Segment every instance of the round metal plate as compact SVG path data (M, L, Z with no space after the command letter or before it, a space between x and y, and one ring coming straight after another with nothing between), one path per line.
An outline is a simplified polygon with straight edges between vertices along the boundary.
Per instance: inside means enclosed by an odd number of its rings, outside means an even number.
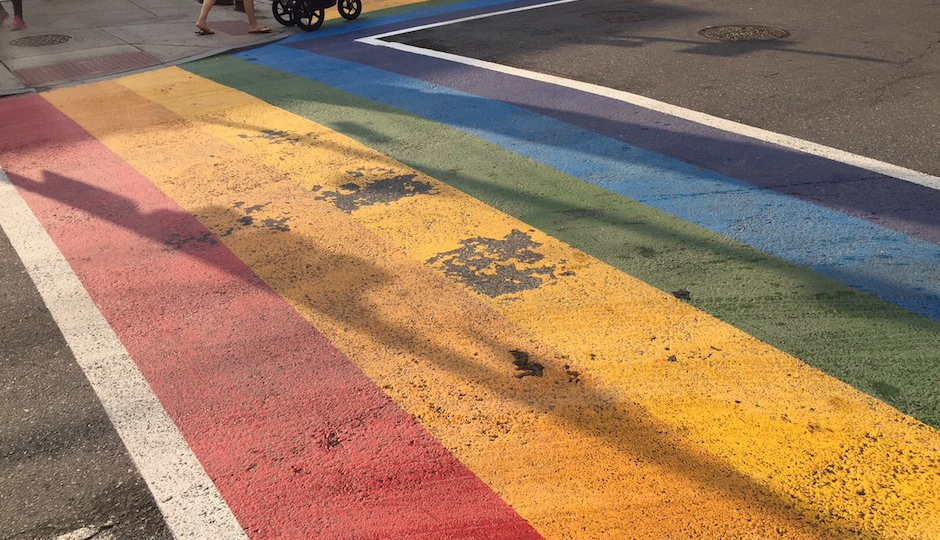
M592 20L596 22L612 23L635 22L647 20L654 18L654 14L650 12L636 11L600 11L596 12L586 13L581 15L582 18Z
M724 25L720 26L708 27L699 31L700 35L707 38L722 41L766 41L779 39L789 36L789 32L782 29L773 27L756 25Z
M72 39L72 37L67 35L49 34L37 35L24 37L10 41L9 44L13 46L26 47L37 47L61 44L66 42Z

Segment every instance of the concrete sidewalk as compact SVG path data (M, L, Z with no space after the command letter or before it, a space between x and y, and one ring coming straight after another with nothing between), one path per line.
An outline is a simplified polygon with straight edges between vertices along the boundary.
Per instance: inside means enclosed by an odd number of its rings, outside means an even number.
M246 14L235 10L232 5L215 5L209 17L209 26L217 32L210 36L195 35L195 21L202 6L195 0L87 0L80 2L61 0L24 0L24 19L29 27L20 31L10 31L10 18L0 30L0 96L48 89L181 62L277 40L302 30L282 26L272 17L271 0L255 0L255 9L259 22L273 29L269 34L249 35ZM4 0L4 8L12 14L12 5Z

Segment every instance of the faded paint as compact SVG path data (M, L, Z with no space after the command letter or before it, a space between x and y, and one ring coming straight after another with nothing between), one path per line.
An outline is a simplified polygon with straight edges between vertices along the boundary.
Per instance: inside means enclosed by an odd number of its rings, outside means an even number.
M473 470L548 537L630 534L645 538L698 535L764 538L781 530L799 537L924 537L938 531L936 486L923 471L937 471L938 433L718 321L427 177L441 194L364 207L348 215L306 194L311 188L304 168L342 172L353 155L360 166L407 169L337 134L240 94L171 69L123 80L124 85L186 117L193 126L142 102L129 113L158 123L168 139L159 142L120 130L129 120L92 114L107 98L139 103L133 95L103 86L49 96L215 231L231 225L200 210L207 200L224 207L235 197L248 202L274 201L272 210L298 217L291 233L329 248L327 258L292 251L286 238L232 235L225 243ZM421 263L472 238L503 238L515 230L528 230L547 262L571 270L555 284L496 299L459 292ZM289 160L237 135L231 125L273 125L292 133L319 133L317 147L295 146ZM154 144L194 148L210 134L235 147L222 158L206 150L182 157L175 170L154 158ZM524 351L544 367L544 377L513 378L511 351ZM337 189L347 180L340 174L316 179L326 189ZM220 168L215 175L188 175L208 161ZM269 168L265 183L253 182L260 163ZM376 262L377 269L350 263L360 257ZM297 256L282 268L284 249ZM630 530L623 531L623 516L630 516Z

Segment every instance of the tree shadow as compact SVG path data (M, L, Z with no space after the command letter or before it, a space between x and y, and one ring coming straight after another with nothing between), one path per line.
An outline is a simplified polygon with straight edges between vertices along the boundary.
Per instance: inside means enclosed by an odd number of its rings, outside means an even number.
M935 379L936 328L937 323L792 264L714 234L683 232L655 226L657 210L637 207L616 194L596 188L593 201L574 200L551 182L570 182L575 180L535 166L529 178L512 178L492 172L485 156L480 156L479 171L459 171L445 165L435 155L451 155L443 131L436 145L417 149L407 140L392 141L388 134L373 128L368 118L354 119L356 109L390 117L408 129L427 129L405 112L325 86L312 88L315 99L297 99L289 73L271 70L263 80L245 80L225 66L196 71L353 137L359 141L484 201L622 270L668 292L683 287L693 291L692 302L700 308L934 426L940 421L939 405L926 393L911 386ZM760 179L765 176L768 187L780 184L795 191L806 190L815 198L848 193L839 187L840 174L858 174L857 169L810 157L811 166L828 176L818 179L822 193L776 172L793 170L793 156L773 146L707 131L694 130L681 142L679 150L705 148L699 157ZM547 108L530 97L546 88L504 85L499 93L492 90L492 79L462 79L485 96L501 98L595 129L605 124L633 135L645 135L647 143L666 150L675 139L673 127L595 116L564 109ZM902 204L889 194L891 184L902 194L916 193L927 201L939 200L935 191L903 182L884 183L882 190L870 189L883 179L876 179L858 188L880 194L870 201L886 201L888 214L914 228L907 215L927 216L931 226L920 231L940 231L937 213L908 211L919 207L916 200ZM845 326L842 334L820 333L817 327L796 322L784 326L760 311L770 305L806 315L828 328ZM887 325L909 345L905 350L886 350L880 340ZM485 101L473 96L460 96L449 103L472 113ZM454 69L453 65L430 65L423 60L412 64L408 73ZM415 100L440 110L433 97L415 91ZM924 297L925 291L905 290L893 290L902 298ZM604 103L601 112L613 111L616 104L599 97L588 104ZM385 65L382 51L370 50L374 60L394 72L395 65ZM741 261L734 272L716 271L712 264L726 265ZM753 275L747 281L759 283L742 291L741 273ZM476 123L457 126L471 132L487 128ZM856 364L878 366L874 373L862 373ZM851 197L840 202L844 211L853 206ZM876 288L897 287L897 283L868 284ZM305 58L296 60L315 69L319 66ZM554 103L567 103L567 89ZM582 219L572 220L568 212L583 213ZM903 388L901 392L883 392L878 388ZM673 251L665 252L660 245L677 245ZM695 257L702 251L711 252L711 258ZM605 230L603 235L592 234L591 229ZM341 54L326 47L324 53ZM350 113L335 114L332 108Z
M734 500L736 506L760 509L800 530L831 530L833 537L850 534L857 538L881 538L877 533L855 530L849 523L836 522L800 501L782 499L759 483L690 445L673 429L622 396L572 381L559 366L566 359L543 347L531 348L532 340L522 333L496 336L487 331L500 316L474 300L467 301L477 318L463 318L464 327L449 329L451 334L480 344L486 354L505 354L505 369L493 370L493 358L481 359L440 341L432 323L434 317L426 298L403 297L394 276L369 260L325 249L307 236L296 234L289 226L272 229L260 221L243 222L244 215L231 209L208 207L196 210L195 215L213 215L213 231L183 210L171 209L141 214L133 199L59 174L48 174L42 182L11 174L10 178L17 187L48 198L142 236L172 251L173 255L189 257L250 282L252 286L267 287L260 280L254 281L251 273L226 250L210 249L235 227L243 237L262 236L251 244L263 247L255 253L239 253L251 267L271 273L289 253L308 261L307 270L273 286L293 304L304 306L331 321L336 328L345 327L368 336L387 350L411 355L451 373L467 384L553 418L569 429L604 443L624 459L654 464L694 482L704 490ZM548 376L516 379L511 351L528 346L532 358L547 366ZM426 321L414 328L377 312L374 297L387 297ZM454 285L428 267L425 272L427 290L441 290ZM279 358L256 358L254 362L279 363ZM362 277L355 286L349 286L349 277ZM245 327L244 332L259 332L257 327ZM277 242L271 242L270 234L277 234ZM89 245L88 254L100 248ZM268 329L274 339L278 329ZM245 201L248 206L262 201ZM434 414L432 403L427 414Z
M558 147L558 154L551 155L534 148L524 155L569 172L572 166L585 174L603 178L599 185L616 183L617 178L605 178L610 160L630 161L633 150L622 148L623 156L610 156L608 145L596 148L583 142L576 130L540 122L537 133L525 131L525 113L507 110L504 123L493 125L492 120L499 117L486 98L528 110L619 142L625 142L673 160L657 158L655 164L643 163L655 174L701 177L700 191L678 194L667 191L674 184L650 182L632 197L662 209L673 204L679 195L709 196L756 188L766 189L870 221L932 243L940 243L940 214L927 210L940 204L940 191L898 180L819 157L800 156L779 146L725 133L718 134L678 118L665 126L643 124L630 117L640 110L613 99L593 95L580 110L547 107L536 100L549 94L551 103L577 103L575 90L558 88L553 85L483 72L477 77L448 77L457 68L448 62L433 58L422 58L420 62L403 61L399 51L361 45L318 42L317 53L369 64L375 67L468 93L428 93L420 88L372 81L369 90L352 89L328 74L321 80L425 117L483 137L514 151L533 140L546 147ZM936 318L940 312L936 291L919 289L907 282L910 269L890 289L873 289L872 269L862 265L839 269L821 265L813 269L834 277L926 316ZM760 234L762 243L784 247L793 245L777 240L786 230L776 227ZM566 143L577 145L577 152L596 156L597 162L581 163ZM611 112L610 117L584 112L590 105L598 105L600 111ZM920 268L917 280L930 275L929 267ZM558 163L570 154L572 162L568 169ZM698 166L727 177L693 171ZM735 237L734 230L718 230L722 234Z
M19 188L51 200L66 204L73 210L107 221L123 229L133 232L162 246L164 251L170 252L179 251L246 281L253 286L262 286L261 282L247 277L239 265L230 260L208 257L205 250L199 249L199 245L216 245L219 239L204 226L193 220L192 216L179 209L162 208L152 212L142 213L133 199L70 177L55 173L45 173L41 181L10 172L8 176L13 184ZM251 224L250 216L246 221L246 215L230 209L233 227L243 227ZM77 214L64 219L81 219Z
M823 522L834 538L848 533L857 538L881 538L875 532L858 530L847 523L818 514L819 510L799 501L785 499L686 442L679 433L639 405L614 392L576 383L564 367L567 358L542 345L532 345L534 340L523 332L495 334L492 330L501 316L483 303L474 300L452 304L451 309L468 315L459 319L460 328L441 329L437 325L440 299L407 294L394 282L395 277L367 261L348 255L325 253L316 261L316 275L297 276L298 285L279 289L279 293L329 319L335 329L369 336L391 355L414 356L413 377L411 385L422 379L421 371L430 368L447 370L466 384L556 419L570 430L602 442L626 460L653 463L695 482L706 492L717 493L749 508L760 508L804 531ZM531 361L546 366L549 376L519 379L512 352L527 349ZM427 291L443 291L455 284L429 267L421 281ZM311 253L303 237L285 236L276 250L288 253ZM455 335L455 342L471 341L480 344L482 357L471 355L466 348L451 347L443 338ZM426 412L411 411L420 421L452 413L429 401ZM409 325L385 315L387 304L395 304L396 309L416 314ZM386 383L381 386L391 394L423 395L421 387L394 388ZM365 275L369 278L358 287L345 286L349 276ZM505 359L502 370L492 366L500 354ZM275 260L270 254L257 254L258 262ZM376 298L388 299L378 304ZM416 196L437 196L433 193Z
M707 137L683 136L691 144L664 139L638 121L636 107L624 106L623 102L594 96L572 99L557 89L547 94L555 97L550 108L537 100L545 94L546 85L528 84L495 84L486 76L445 82L454 88L525 107L579 126L595 126L599 133L760 186L858 216L934 243L940 243L940 218L932 211L940 197L937 190L894 180L878 173L862 174L863 182L847 184L840 179L860 176L857 168L820 158L805 157L803 169L794 172L792 152L770 144L755 144L740 136ZM571 45L579 43L633 47L664 42L690 45L683 52L730 58L764 51L780 53L775 64L800 54L861 63L892 65L897 64L877 57L801 49L793 37L780 41L726 43L677 39L643 33L642 29L702 18L712 14L680 6L650 2L579 2L424 30L386 38L391 41L516 65L515 56L544 50L562 54ZM359 31L347 27L342 35L291 45L300 49L346 59L442 84L442 79L455 70L445 62L427 57L416 63L398 53L378 50L374 47L358 48L349 40L374 34L377 30ZM651 19L615 25L586 26L582 18L605 6L655 14ZM486 12L483 8L389 25L381 30L407 27ZM665 133L689 133L691 122L676 119ZM568 18L539 16L545 9L567 14ZM547 67L548 72L562 74L568 66ZM529 39L504 43L516 35L530 35ZM616 52L605 63L598 60L598 65L608 65L617 60ZM880 128L865 130L866 135L883 132ZM485 80L488 91L473 83ZM794 173L811 178L794 181ZM386 61L383 57L398 54L392 61ZM752 170L757 163L764 172ZM502 7L511 7L522 3L509 3ZM543 33L551 39L538 39Z
M795 156L795 151L741 135L709 129L688 120L671 117L663 124L662 117L619 100L537 81L483 73L476 77L453 77L465 68L437 58L423 57L420 62L402 61L409 53L342 42L344 46L294 47L361 63L457 90L470 95L454 97L454 108L474 109L477 96L516 106L667 157L751 184L868 220L929 242L940 244L940 215L930 210L940 205L940 191L821 157L807 154ZM440 51L467 54L467 47L453 48L446 36L426 38L407 35L394 37L394 41ZM791 44L770 44L731 43L731 50L787 49ZM461 126L475 130L486 129L478 123ZM718 49L728 49L728 44L717 44ZM877 59L857 58L869 62ZM549 106L544 96L550 96Z

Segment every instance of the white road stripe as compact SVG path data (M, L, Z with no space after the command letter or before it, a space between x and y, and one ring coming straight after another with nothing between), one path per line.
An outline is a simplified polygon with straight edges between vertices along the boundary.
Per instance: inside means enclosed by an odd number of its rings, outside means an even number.
M355 41L365 44L390 48L405 52L426 56L574 89L620 101L707 126L853 166L940 191L940 177L935 176L808 141L720 118L627 92L587 83L447 53L383 40L389 37L432 28L511 13L579 1L575 0L559 0L541 4L505 10L412 27L361 38Z
M171 531L177 539L247 540L247 536L207 474L120 341L97 308L63 256L4 172L0 169L0 226L6 233L85 374L152 493Z

